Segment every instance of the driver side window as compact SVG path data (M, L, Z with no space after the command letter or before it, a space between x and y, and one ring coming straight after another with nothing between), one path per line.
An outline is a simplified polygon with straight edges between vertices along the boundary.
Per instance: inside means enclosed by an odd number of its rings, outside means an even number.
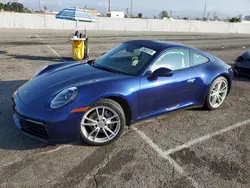
M152 72L159 68L163 68L161 67L167 68L173 70L178 70L186 68L190 67L189 66L189 51L180 49L173 49L175 50L170 50L166 52L159 57L154 64L151 69Z

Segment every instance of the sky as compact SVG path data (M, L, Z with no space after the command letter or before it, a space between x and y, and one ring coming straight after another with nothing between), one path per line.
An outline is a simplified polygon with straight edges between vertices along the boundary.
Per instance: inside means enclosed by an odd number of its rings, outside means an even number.
M212 16L216 12L217 15L221 17L233 16L237 16L240 14L246 15L250 15L250 0L133 0L133 10L134 14L138 14L140 12L145 16L158 16L162 10L172 11L173 16L203 17L203 13L205 2L207 3L207 12ZM58 11L64 8L73 6L77 6L82 8L86 5L88 7L97 9L101 13L107 12L108 8L108 0L40 0L42 7L47 6L49 10L53 10ZM127 7L130 9L131 0L111 0L111 10L125 11ZM38 0L15 0L24 4L25 6L34 10L38 10ZM3 2L7 2L9 0L2 0Z

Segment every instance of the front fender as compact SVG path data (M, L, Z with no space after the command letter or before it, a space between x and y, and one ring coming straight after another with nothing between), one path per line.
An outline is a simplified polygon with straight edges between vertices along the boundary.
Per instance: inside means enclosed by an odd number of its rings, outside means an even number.
M138 99L139 83L140 77L130 77L125 79L112 81L103 82L81 86L79 87L80 91L80 97L79 95L73 103L77 104L77 108L81 108L90 106L95 102L101 99L106 98L114 97L118 97L126 101L129 105L134 115L132 118L136 117L138 106Z

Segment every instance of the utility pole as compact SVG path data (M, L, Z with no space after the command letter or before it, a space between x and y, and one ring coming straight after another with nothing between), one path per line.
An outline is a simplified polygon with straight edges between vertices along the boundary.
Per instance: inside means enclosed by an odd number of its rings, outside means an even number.
M216 12L214 12L213 19L214 22L216 19Z
M206 1L205 3L203 16L203 21L205 19L206 9Z
M109 0L108 9L109 14L111 11L111 0Z
M40 0L38 0L39 6L39 10L41 13L41 4Z
M133 16L133 0L131 0L131 19Z

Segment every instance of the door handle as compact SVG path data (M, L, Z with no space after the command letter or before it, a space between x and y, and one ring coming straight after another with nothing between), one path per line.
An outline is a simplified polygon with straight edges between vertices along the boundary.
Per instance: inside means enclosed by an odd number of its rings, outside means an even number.
M195 78L187 80L188 83L193 83L195 80Z

